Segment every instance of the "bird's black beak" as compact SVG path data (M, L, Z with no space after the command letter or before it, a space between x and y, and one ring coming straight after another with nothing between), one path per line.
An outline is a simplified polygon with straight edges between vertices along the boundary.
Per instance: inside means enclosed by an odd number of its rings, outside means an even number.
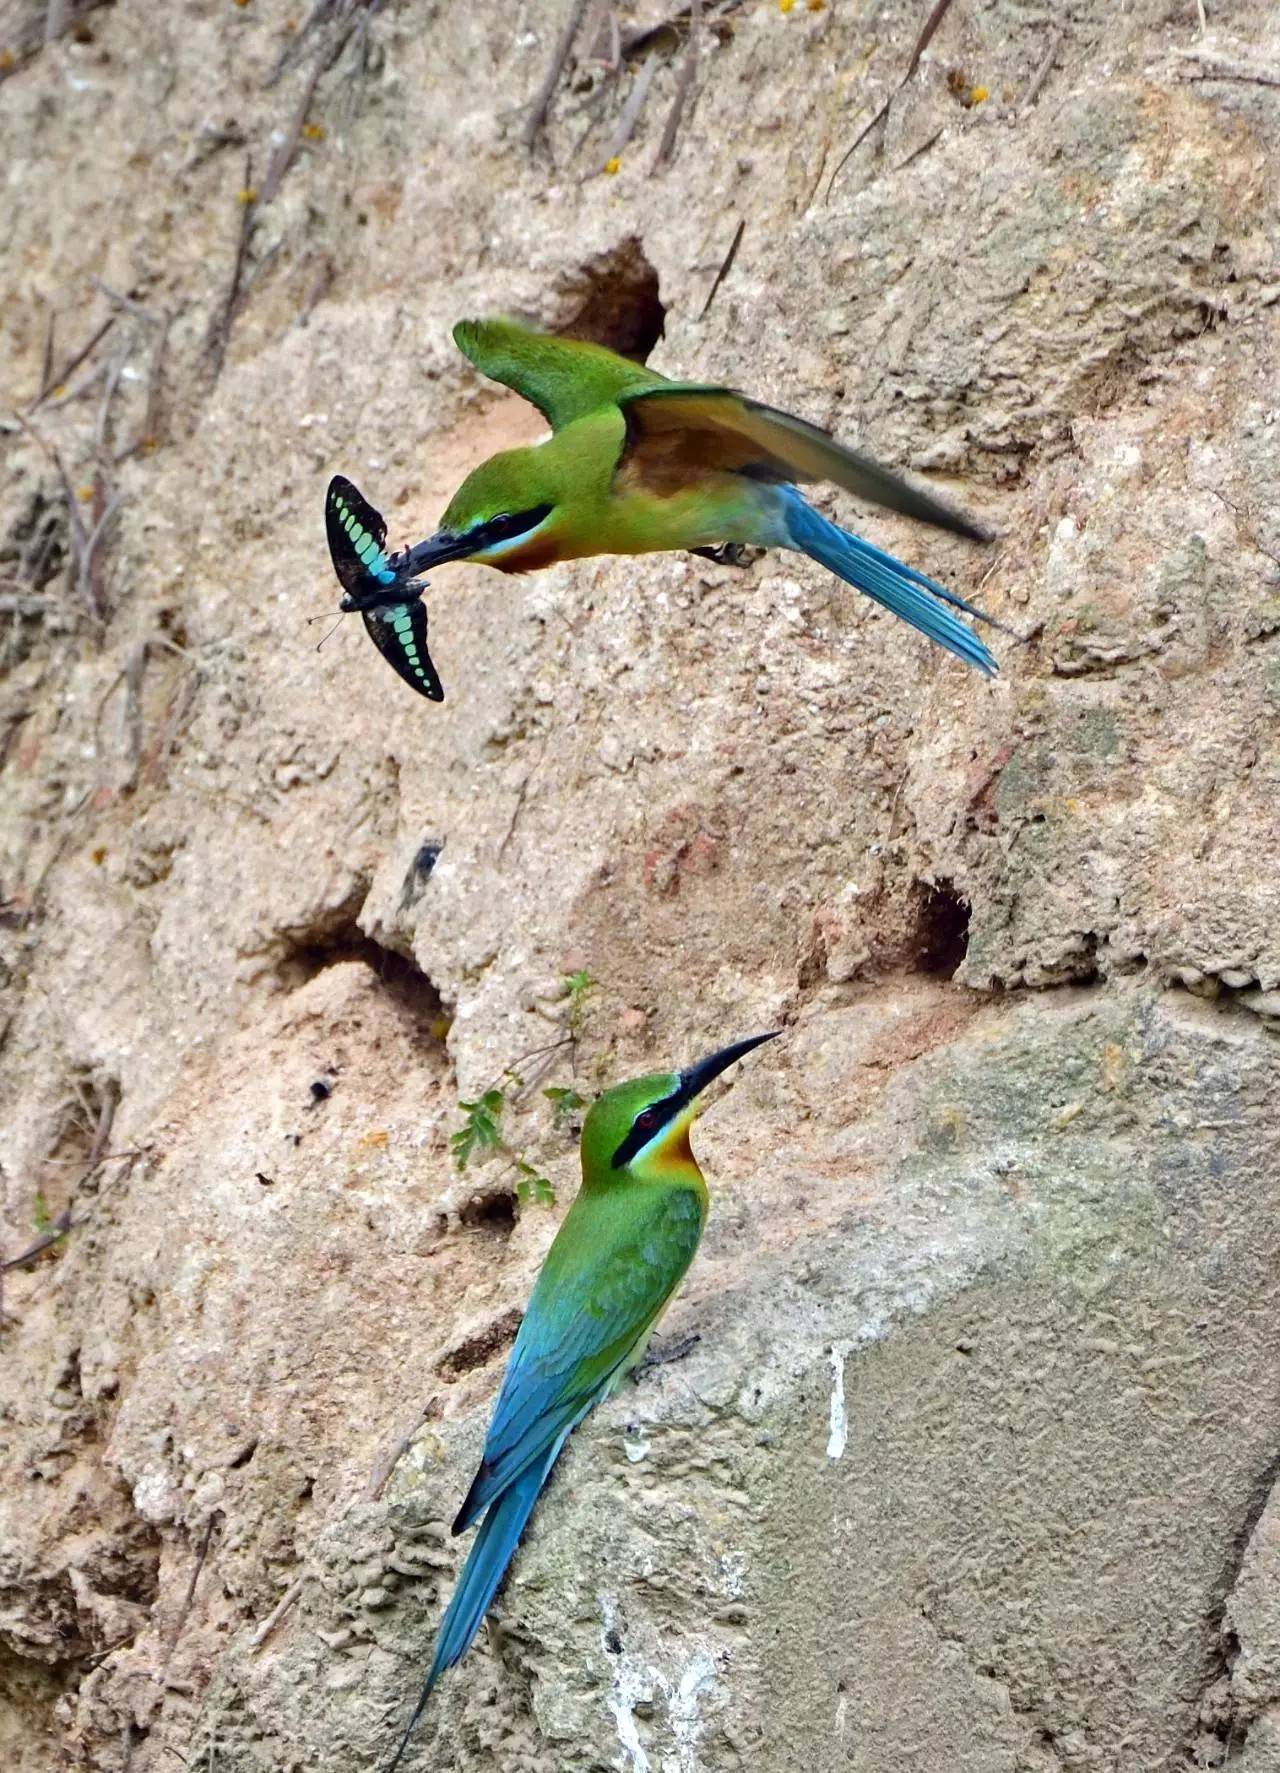
M475 550L475 538L469 534L460 535L447 531L441 531L408 549L396 564L400 572L416 575L446 561L464 558Z
M686 1102L692 1100L731 1065L757 1047L779 1036L783 1031L777 1030L757 1036L749 1037L717 1051L680 1073L681 1095Z

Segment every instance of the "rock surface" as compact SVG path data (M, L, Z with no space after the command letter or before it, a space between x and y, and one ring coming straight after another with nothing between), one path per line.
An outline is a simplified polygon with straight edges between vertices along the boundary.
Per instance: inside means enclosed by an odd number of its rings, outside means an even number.
M1280 745L1280 30L1265 0L1194 3L954 6L879 126L839 164L906 72L927 5L704 3L701 47L669 158L653 168L687 52L664 4L591 8L532 154L520 136L568 6L11 4L0 15L6 231L0 492L0 1233L9 1267L0 1278L0 1763L18 1773L378 1768L414 1703L460 1548L447 1535L530 1284L574 1180L574 1139L541 1090L595 1087L781 1021L789 1029L711 1107L697 1137L715 1214L667 1330L701 1340L604 1407L568 1448L490 1630L431 1705L407 1765L553 1773L723 1773L736 1767L1039 1773L1280 1767ZM317 654L307 620L336 601L319 519L326 476L345 470L386 510L396 542L423 534L466 469L540 424L455 354L451 321L503 309L643 352L665 371L740 384L926 475L999 531L986 551L874 514L866 530L1027 634L987 685L801 559L588 561L522 580L447 567L430 598L444 706L416 702L349 622ZM507 1154L453 1165L460 1108L508 1070L506 1148L555 1185L558 1206L520 1198ZM643 79L649 95L625 144L622 114Z

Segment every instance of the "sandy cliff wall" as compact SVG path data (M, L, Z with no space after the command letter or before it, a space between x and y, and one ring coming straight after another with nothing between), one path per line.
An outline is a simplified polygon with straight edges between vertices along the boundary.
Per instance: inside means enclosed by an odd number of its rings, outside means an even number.
M458 1549L447 1537L518 1315L560 1209L519 1200L503 1159L453 1168L458 1103L581 1023L505 1117L511 1147L569 1196L575 1151L540 1089L619 1078L781 1021L790 1028L709 1111L698 1136L715 1217L668 1328L702 1340L606 1407L570 1447L490 1631L423 1721L415 1767L718 1773L738 1767L1031 1773L1280 1766L1280 1140L1280 306L1280 33L1265 0L1170 0L955 3L883 124L831 175L908 67L924 3L703 4L702 44L668 163L650 171L687 52L663 5L618 7L622 67L611 73L610 8L593 8L531 155L519 137L568 7L560 4L117 5L0 11L4 411L0 505L0 1206L5 1257L72 1220L50 1251L1 1277L0 1762L21 1772L376 1768L415 1698ZM999 530L985 551L876 515L867 530L1033 636L987 685L803 561L597 560L509 582L474 568L442 569L430 603L444 706L412 698L350 621L317 653L308 619L336 602L320 521L327 475L346 470L387 510L397 542L424 533L462 472L539 421L472 373L448 339L455 317L498 309L645 349L663 370L741 384L931 476ZM639 81L651 83L629 142L619 126Z

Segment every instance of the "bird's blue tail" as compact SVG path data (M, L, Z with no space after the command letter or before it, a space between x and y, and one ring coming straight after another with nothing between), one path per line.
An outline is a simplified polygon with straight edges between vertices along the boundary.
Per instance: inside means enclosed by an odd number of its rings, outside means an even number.
M564 1435L554 1445L548 1456L527 1468L490 1505L458 1579L455 1591L439 1628L432 1664L421 1697L386 1773L395 1773L437 1680L462 1657L474 1639L510 1561L536 1501L563 1445Z
M819 513L790 484L774 488L781 502L779 542L808 555L964 661L990 676L998 670L996 659L976 634L943 605L949 604L981 620L992 620L975 606L884 551L837 526Z

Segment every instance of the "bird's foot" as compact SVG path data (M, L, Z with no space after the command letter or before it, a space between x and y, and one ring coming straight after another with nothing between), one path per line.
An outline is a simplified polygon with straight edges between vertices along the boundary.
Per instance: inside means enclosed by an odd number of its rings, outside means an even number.
M659 1349L648 1349L632 1373L633 1382L638 1383L642 1374L652 1368L672 1363L684 1359L701 1341L700 1333L691 1332L681 1336L665 1340Z
M707 559L719 565L741 568L745 568L751 563L745 544L731 542L713 546L692 548L691 553Z

